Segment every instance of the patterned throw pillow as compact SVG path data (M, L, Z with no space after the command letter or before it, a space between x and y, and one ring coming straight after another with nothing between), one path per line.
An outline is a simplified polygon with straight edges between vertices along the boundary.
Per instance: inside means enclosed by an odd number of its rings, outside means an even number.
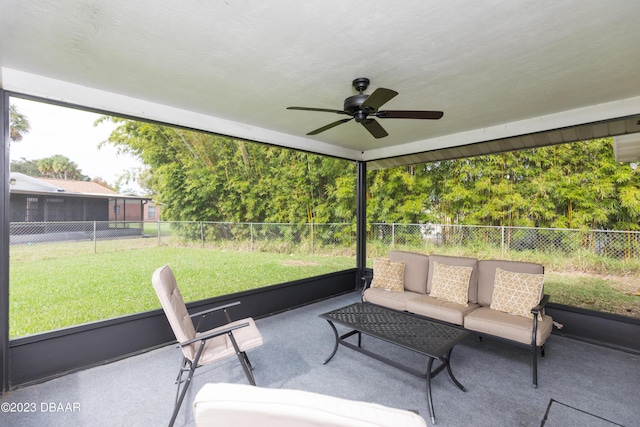
M436 298L468 306L468 291L470 279L473 268L469 267L449 265L436 262L433 263L434 270L432 278L432 283L430 296Z
M543 293L544 279L544 274L539 274L517 273L496 268L494 287L490 308L496 310L533 319L533 315L530 310L540 302ZM542 320L542 316L539 314L537 319Z
M387 259L380 258L378 259L374 259L373 268L374 276L371 284L371 288L380 288L397 292L404 292L404 274L405 262L403 261L394 262Z

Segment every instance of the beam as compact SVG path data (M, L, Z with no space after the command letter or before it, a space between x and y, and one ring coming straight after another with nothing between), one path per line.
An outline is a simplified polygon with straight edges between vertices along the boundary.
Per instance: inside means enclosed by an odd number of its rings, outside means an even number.
M367 166L366 162L357 161L356 164L356 198L356 261L358 275L356 279L359 282L355 285L359 288L363 285L362 279L365 275L366 261L366 214L367 210L366 201L366 176Z
M1 201L0 216L0 365L0 380L1 384L0 394L3 395L9 388L9 275L9 254L10 204L9 199L10 177L9 154L10 146L10 105L9 94L4 90L0 88L0 143L3 148L0 154L0 160L2 173L0 177L0 197Z

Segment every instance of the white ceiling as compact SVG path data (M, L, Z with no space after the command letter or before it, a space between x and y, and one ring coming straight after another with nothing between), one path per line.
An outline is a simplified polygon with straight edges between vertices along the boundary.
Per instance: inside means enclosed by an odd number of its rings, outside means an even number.
M0 5L0 85L6 90L90 107L348 159L369 161L453 147L640 115L640 2L636 0L597 1L423 0L349 2L342 0L178 0L1 0ZM372 79L368 93L378 87L392 88L400 93L383 108L442 110L445 114L442 120L378 119L391 136L377 140L353 121L312 137L305 133L344 117L329 113L285 110L288 105L340 109L345 97L355 94L350 82L359 76Z

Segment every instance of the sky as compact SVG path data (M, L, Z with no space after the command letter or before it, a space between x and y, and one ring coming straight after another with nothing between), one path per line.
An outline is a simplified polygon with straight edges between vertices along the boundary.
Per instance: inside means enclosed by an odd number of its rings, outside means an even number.
M117 154L116 149L110 145L98 149L98 145L109 137L110 132L116 127L111 123L102 123L96 127L93 122L102 115L84 111L16 98L11 98L10 103L15 105L18 111L27 118L31 126L31 130L25 135L21 141L11 143L10 154L10 160L36 160L59 154L67 157L77 164L82 173L92 178L100 177L111 185L115 184L116 180L128 170L141 167L142 163L131 155ZM133 183L124 187L139 192L139 187Z

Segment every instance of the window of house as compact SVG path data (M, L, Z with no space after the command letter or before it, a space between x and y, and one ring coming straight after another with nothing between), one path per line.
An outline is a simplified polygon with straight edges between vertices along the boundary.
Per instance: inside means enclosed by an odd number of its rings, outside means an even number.
M154 219L155 217L155 206L148 206L148 218L150 219Z

